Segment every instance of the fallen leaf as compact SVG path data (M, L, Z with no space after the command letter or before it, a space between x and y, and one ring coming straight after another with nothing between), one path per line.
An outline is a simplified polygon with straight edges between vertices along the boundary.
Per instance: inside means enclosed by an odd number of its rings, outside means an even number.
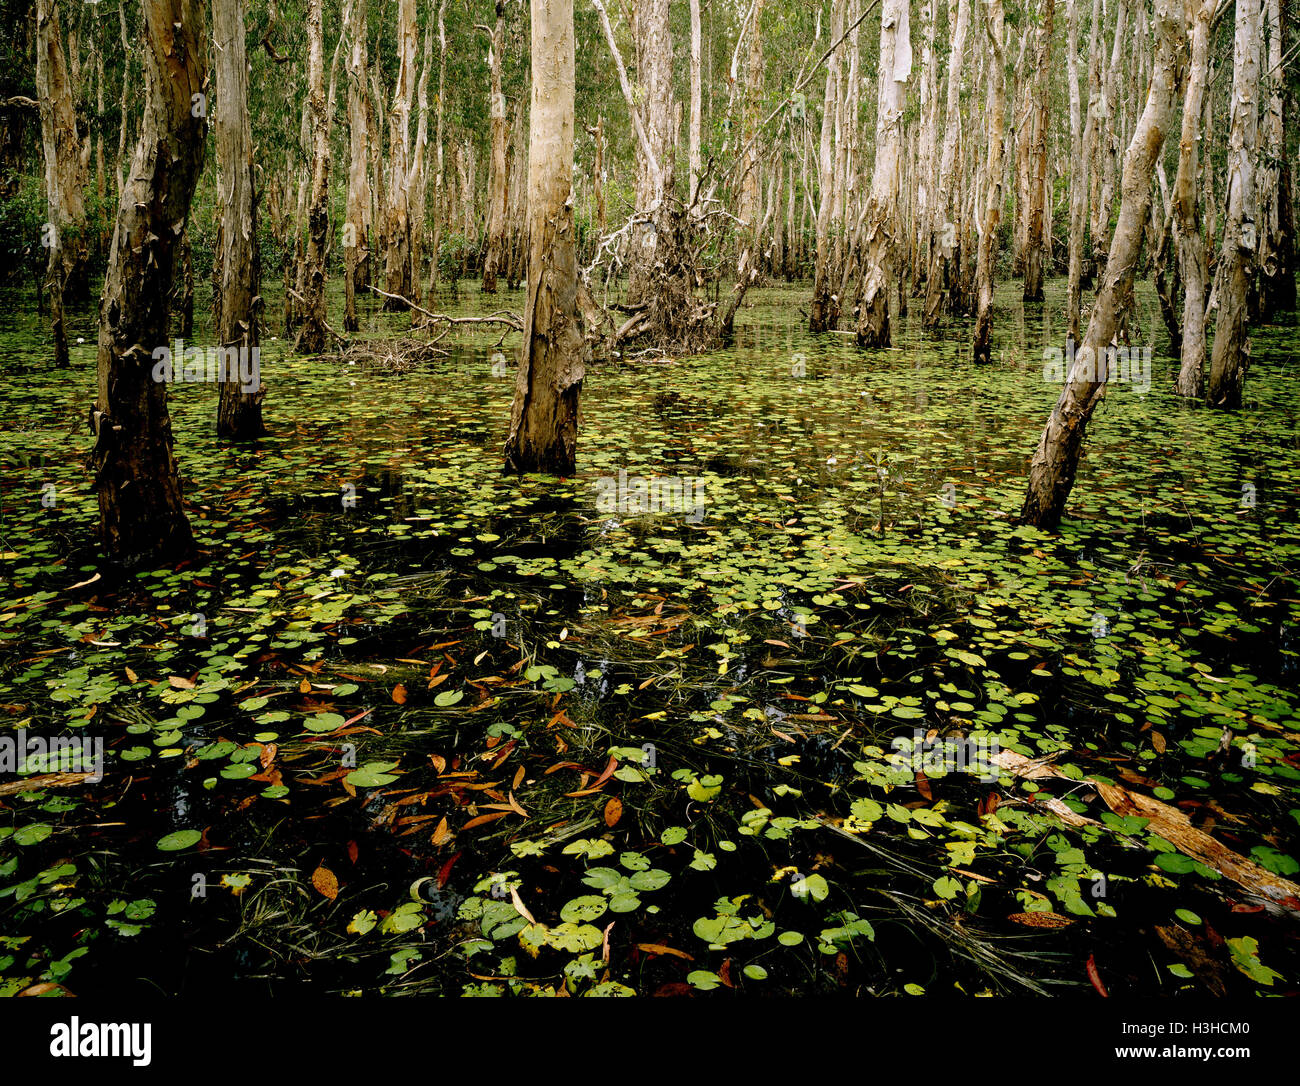
M338 896L338 882L336 876L328 869L322 866L314 871L311 877L312 884L323 896L332 901Z
M613 827L619 820L621 816L623 808L621 800L617 797L611 797L605 806L604 811L604 820L607 827Z
M406 688L403 684L399 683L393 688L391 695L392 699L396 704L401 705L405 704L407 700L407 692Z

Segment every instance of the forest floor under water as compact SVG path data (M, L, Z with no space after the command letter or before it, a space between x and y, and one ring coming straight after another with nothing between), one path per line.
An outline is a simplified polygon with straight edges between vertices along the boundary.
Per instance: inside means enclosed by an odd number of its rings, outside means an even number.
M501 474L515 368L497 358L496 332L452 330L446 355L401 368L293 355L282 338L262 344L268 437L249 447L217 443L212 385L172 386L175 445L199 553L183 565L123 577L98 561L85 419L94 395L94 311L75 314L71 368L56 369L29 296L12 295L0 316L0 734L103 740L103 780L69 785L37 756L0 775L0 994L667 994L1295 994L1300 985L1299 905L1260 888L1299 870L1300 332L1294 324L1257 330L1240 413L1181 404L1153 297L1140 295L1135 360L1095 417L1064 527L1055 535L1016 525L1028 460L1060 385L1044 375L1044 349L1063 345L1061 282L1043 308L1023 310L1016 282L999 291L994 365L973 366L968 321L923 334L919 306L894 321L895 349L860 352L849 335L806 335L806 287L752 291L732 347L705 356L593 367L583 388L577 475L569 479ZM638 512L636 479L700 484L702 503ZM520 295L484 300L475 287L431 307L464 315L524 304ZM407 335L408 317L369 313L367 336Z

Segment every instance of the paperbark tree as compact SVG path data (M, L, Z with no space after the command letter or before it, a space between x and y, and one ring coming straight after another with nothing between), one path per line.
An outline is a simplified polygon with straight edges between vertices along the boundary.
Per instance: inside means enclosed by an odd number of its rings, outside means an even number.
M842 175L835 169L834 140L836 117L839 107L839 59L841 47L838 43L844 32L846 0L832 0L830 35L832 48L827 60L827 71L818 158L818 174L819 196L816 224L816 253L813 296L810 309L809 331L813 334L825 333L830 327L832 310L839 310L832 302L832 271L831 266L833 217L838 198L836 188Z
M67 365L68 351L64 315L64 299L85 296L88 264L84 191L87 180L86 162L82 159L82 144L77 130L73 83L66 63L57 0L37 0L36 27L36 87L40 114L48 220L43 227L40 241L48 250L45 288L49 304L56 365Z
M701 74L702 42L700 10L700 0L689 0L691 33L690 77L690 112L688 146L688 157L690 176L690 186L688 204L693 205L697 194L702 166L701 149L702 109Z
M1066 323L1069 342L1078 342L1080 329L1084 246L1089 185L1090 148L1093 144L1097 120L1094 105L1090 100L1085 123L1080 131L1080 99L1077 50L1078 30L1078 0L1068 0L1067 58L1069 89L1071 136L1070 229L1068 250ZM1092 0L1092 37L1095 49L1101 13L1101 0Z
M343 18L344 32L349 40L346 69L347 79L347 111L349 130L349 163L343 245L345 262L345 305L344 328L348 331L357 331L359 327L356 308L356 296L368 288L370 273L370 224L371 196L368 171L369 157L369 138L366 84L367 50L366 0L346 0Z
M572 195L575 84L573 0L531 0L531 92L528 207L530 253L523 342L505 454L505 470L519 473L533 471L570 476L575 469L579 393L585 373L583 358L584 334L579 308L575 228Z
M635 195L636 215L652 218L663 213L664 196L673 191L674 132L672 125L674 102L672 79L673 47L669 23L669 0L636 0L635 15L637 78L645 138L644 143L638 143ZM660 232L653 223L642 223L632 230L628 293L629 304L639 304L651 278L651 271L659 256Z
M1200 224L1198 175L1201 138L1200 123L1208 75L1211 27L1217 0L1185 0L1185 13L1189 25L1190 57L1180 135L1178 167L1171 204L1172 227L1179 261L1179 273L1184 286L1184 303L1181 329L1180 366L1174 390L1183 397L1197 398L1202 394L1206 351L1206 296L1209 273L1207 251Z
M410 201L411 163L410 118L415 91L418 38L416 19L416 0L398 0L397 36L399 55L398 76L394 87L389 129L389 185L386 209L385 289L391 297L385 299L384 307L388 309L405 309L405 303L399 299L413 298L416 289L412 279Z
M491 34L489 61L491 87L490 96L491 153L488 186L488 199L489 211L487 245L482 278L482 293L496 293L499 267L503 257L507 195L506 156L507 131L506 102L502 86L502 62L505 34L505 0L496 0L496 18Z
M260 304L260 272L257 242L251 127L248 105L248 75L242 0L213 0L213 38L215 49L216 100L214 121L220 215L216 248L214 311L217 337L228 359L232 350L250 362L259 354L258 311ZM256 437L264 432L262 409L265 388L247 389L238 371L251 372L248 364L227 371L219 384L217 436L242 440Z
M193 539L181 506L181 486L175 459L166 384L154 379L155 350L168 347L168 298L172 283L174 250L186 220L204 157L206 119L195 108L196 96L202 94L208 60L203 0L143 0L145 101L140 135L123 189L100 306L97 399L90 418L95 440L91 458L99 504L101 538L107 553L129 567L168 560L188 550Z
M866 257L856 335L858 345L864 347L886 347L890 345L890 284L894 269L894 244L897 227L895 207L899 188L899 156L902 140L901 121L912 64L909 19L910 9L909 0L883 0L882 7L879 60L879 79L875 163L866 219Z
M1261 0L1236 0L1232 99L1228 153L1227 210L1216 287L1218 306L1207 396L1210 406L1232 408L1240 406L1242 382L1249 363L1249 346L1246 334L1248 293L1254 270L1257 223L1254 158L1257 144L1261 22Z
M924 317L925 327L934 327L938 323L944 296L951 293L950 279L955 280L953 263L958 256L956 223L959 204L958 197L956 149L961 127L960 96L965 47L970 15L970 0L958 0L955 18L952 25L948 67L944 134L934 206L933 232L937 240L932 252L927 278L927 290Z
M1261 224L1258 263L1260 276L1259 291L1260 318L1265 321L1296 307L1296 241L1292 189L1291 158L1288 153L1286 138L1287 91L1283 58L1286 54L1286 21L1283 17L1282 0L1265 0L1268 37L1267 71L1268 101L1262 136L1264 151L1262 158L1260 194Z
M1021 513L1022 521L1043 528L1057 527L1074 482L1089 418L1104 396L1109 375L1108 350L1112 347L1122 311L1131 292L1149 211L1152 171L1163 149L1174 109L1184 26L1178 0L1156 0L1154 13L1156 41L1151 80L1145 104L1124 158L1120 210L1109 248L1109 257L1083 341L1072 364L1064 388L1047 421L1031 463L1026 497Z
M974 359L978 364L991 361L992 310L994 293L994 266L1003 199L1003 136L1005 101L1005 81L1004 68L1005 32L1002 0L986 0L986 33L990 46L987 106L987 155L982 186L985 196L981 210L982 220L976 271L977 310L974 338Z
M1032 302L1043 302L1044 258L1050 227L1045 215L1047 175L1047 134L1050 117L1050 69L1055 0L1044 0L1043 20L1037 34L1035 62L1037 67L1030 151L1033 167L1028 220L1028 231L1023 299Z
M329 202L330 149L327 104L324 81L324 49L322 15L323 0L308 0L307 26L308 32L308 108L312 154L310 189L307 217L307 245L302 276L302 320L295 346L296 352L317 353L323 350L327 341L327 318L325 288Z

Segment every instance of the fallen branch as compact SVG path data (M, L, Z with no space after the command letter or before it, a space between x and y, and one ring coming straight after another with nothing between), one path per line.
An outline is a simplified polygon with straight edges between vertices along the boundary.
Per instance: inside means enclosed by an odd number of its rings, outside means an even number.
M453 325L468 324L486 324L504 326L516 332L523 333L523 320L519 315L507 310L499 310L487 316L476 316L456 317L432 312L398 294L391 293L371 285L367 288L379 296L401 302L434 322L440 322Z

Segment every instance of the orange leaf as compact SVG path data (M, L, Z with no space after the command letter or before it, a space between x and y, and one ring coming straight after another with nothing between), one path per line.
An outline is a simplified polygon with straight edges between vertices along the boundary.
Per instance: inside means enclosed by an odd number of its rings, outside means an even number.
M1008 919L1023 926L1047 929L1055 929L1069 926L1075 922L1072 918L1051 912L1022 912L1008 915Z
M622 812L622 805L621 800L617 797L611 797L605 806L604 813L604 820L607 826L612 828L620 819Z
M518 789L525 776L525 767L521 765L518 769L513 779L511 787L512 791Z
M447 819L443 817L433 832L431 839L432 844L436 846L440 846L448 841L452 836L448 826Z
M636 948L646 953L654 955L669 955L678 957L687 961L694 961L693 957L686 952L660 944L644 943L637 943Z
M125 674L129 681L133 683L139 681L136 673L131 668L127 667L125 669Z
M407 692L406 688L403 684L399 683L392 689L392 700L397 704L402 705L406 703L407 699Z
M338 894L338 884L336 876L328 869L322 866L314 871L311 877L312 884L322 895L331 900L336 898Z
M354 840L350 840L347 845L347 851L350 861L354 864L358 861L359 849L357 842Z
M168 681L173 688L180 689L195 689L195 683L188 679L179 676L171 675Z
M489 814L481 815L468 821L462 828L462 831L466 830L506 817L511 812L496 812Z

